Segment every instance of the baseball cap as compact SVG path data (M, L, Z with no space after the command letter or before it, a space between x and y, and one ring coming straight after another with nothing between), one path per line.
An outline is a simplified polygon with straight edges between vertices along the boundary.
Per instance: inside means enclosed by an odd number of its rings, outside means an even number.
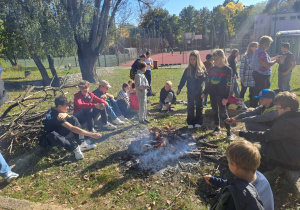
M100 81L99 85L103 85L108 88L112 88L111 87L108 81L104 80L103 80L101 81Z
M259 96L254 96L254 98L270 98L274 99L276 95L276 94L273 90L269 89L263 89L259 94Z

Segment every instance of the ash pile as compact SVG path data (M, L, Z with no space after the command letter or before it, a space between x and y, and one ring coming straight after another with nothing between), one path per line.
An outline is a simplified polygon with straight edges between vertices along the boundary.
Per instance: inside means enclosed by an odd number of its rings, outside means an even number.
M121 164L129 169L134 169L137 173L152 174L157 172L163 175L167 176L179 170L182 171L186 171L192 173L199 173L204 166L214 165L219 162L224 156L221 150L219 150L217 145L208 143L206 139L199 139L196 133L182 129L177 129L171 125L170 121L168 125L162 128L154 127L153 126L140 132L135 141L131 141L131 143L128 147L128 154L126 160L123 160Z

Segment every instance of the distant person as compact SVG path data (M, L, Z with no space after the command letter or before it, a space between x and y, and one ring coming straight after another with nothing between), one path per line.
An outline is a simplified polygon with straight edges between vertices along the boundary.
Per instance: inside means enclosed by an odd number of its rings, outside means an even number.
M277 61L279 63L278 74L278 83L279 91L291 91L290 82L293 68L296 66L295 59L294 55L289 51L290 45L289 43L285 43L281 45L281 50L283 54Z
M203 86L205 80L207 75L205 67L201 60L199 52L195 50L190 53L189 59L189 65L185 70L180 81L176 94L179 95L186 82L187 84L187 96L188 100L187 113L187 119L188 129L197 128L201 128L203 121L202 117L203 107L203 102L201 98ZM196 110L196 116L195 113L195 108Z
M253 73L252 63L253 59L253 54L258 47L258 42L251 42L248 46L245 54L242 58L240 68L240 76L241 86L240 99L243 101L242 108L245 109L247 108L244 102L244 96L247 90L248 87L249 89L250 107L256 107L257 105L255 102L254 98L255 88L255 82L252 75Z
M87 136L97 139L101 137L101 133L95 133L86 131L82 129L80 123L76 117L67 115L71 101L62 95L55 98L55 107L50 108L47 112L45 116L42 121L42 126L39 139L41 147L50 147L59 146L64 147L67 151L74 152L75 156L77 160L85 158L82 152L88 150L93 149L97 146L94 144L90 144L82 139L80 139L80 135Z
M135 80L136 94L138 99L139 105L139 123L143 124L147 124L150 123L147 119L147 89L151 88L150 87L146 78L144 74L145 74L147 66L148 65L144 62L139 62L138 65L138 70L136 75L135 76Z
M145 74L145 76L147 80L150 87L147 91L147 96L155 96L155 95L152 91L152 86L151 88L152 80L152 75L153 61L151 57L149 56L151 56L151 52L149 51L146 52L146 56L145 63L147 64L147 68Z
M133 80L129 80L128 82L129 88L128 94L130 94L136 92L135 88L132 87L132 84L135 82Z
M272 71L271 66L272 66L276 63L276 59L280 57L278 57L270 58L267 52L273 40L270 36L262 36L259 41L259 48L254 52L252 60L253 77L255 82L255 91L254 95L258 95L261 90L265 89L269 89L271 84L270 78ZM254 102L255 108L258 104L257 98Z
M210 134L215 136L221 132L220 125L220 119L225 121L228 117L226 106L228 99L230 90L232 75L232 71L228 64L224 51L220 49L216 49L213 54L214 65L210 70L208 77L208 84L205 89L201 97L204 99L208 93L210 96L211 104L214 115L214 119L215 127L214 131ZM225 125L227 132L227 136L228 140L232 140L233 138L230 125L225 123Z
M233 92L236 98L240 98L240 90L239 85L237 81L239 77L239 75L237 71L237 58L239 54L239 50L237 49L233 49L229 57L228 58L229 67L232 69L232 78Z
M273 90L269 89L265 89L260 92L259 96L255 96L255 98L259 98L259 103L262 104L255 109L250 111L248 111L244 112L234 117L226 119L224 123L231 124L239 122L245 122L246 129L249 131L265 131L270 128L271 128L275 121L278 117L279 116L275 105L273 101L276 96L276 94Z
M123 115L123 116L127 116L125 115L129 112L130 106L130 102L128 94L130 88L128 84L129 83L123 83L122 88L121 92L120 90L117 96L117 103L119 108Z
M132 83L131 87L132 89L130 94L129 95L130 104L131 108L135 110L139 110L139 104L136 91L135 87L135 83Z
M133 81L135 78L135 76L137 72L138 68L138 66L137 66L139 61L145 61L146 57L146 56L145 54L141 54L139 57L139 59L136 59L136 60L132 65L130 72L130 77Z
M175 93L172 89L172 82L170 81L166 81L165 86L161 89L160 94L160 100L158 105L157 108L160 112L163 109L169 111L173 111L172 107L171 109L171 104L174 104L176 101L176 97Z
M261 160L261 156L259 152L260 145L257 143L251 143L244 140L240 140L230 144L226 150L226 155L228 162L229 169L235 177L226 180L209 175L203 176L204 180L211 185L222 188L217 203L213 205L212 210L222 210L220 209L228 210L274 210L274 200L272 191L269 183L265 176L257 170L260 165Z
M1 177L2 177L8 182L10 182L19 177L19 174L16 173L11 171L10 167L9 167L1 153L0 151L0 173Z
M206 61L203 62L204 65L206 69L207 73L208 75L210 71L210 70L214 65L213 61L213 57L212 54L207 54L206 57ZM204 106L207 106L208 96L207 94L204 100ZM205 82L205 86L207 86L207 79Z

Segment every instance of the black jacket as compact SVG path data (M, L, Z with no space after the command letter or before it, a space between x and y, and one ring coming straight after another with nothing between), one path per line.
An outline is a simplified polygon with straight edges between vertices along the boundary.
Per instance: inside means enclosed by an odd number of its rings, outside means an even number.
M281 166L288 169L293 170L300 170L300 112L286 112L279 116L272 127L264 132L246 131L240 131L239 135L250 141L255 141L266 142L265 156L270 159L275 161Z
M222 190L220 194L220 196L216 204L212 206L211 210L263 210L264 208L261 200L255 187L250 183L245 180L239 179L240 178L236 178L234 179L228 180L225 186Z
M164 86L161 90L160 95L160 102L164 103L164 102L166 98L170 92L173 93L173 99L171 103L174 104L175 104L176 100L176 96L174 91L171 89L169 90L171 91L166 91Z
M138 68L138 64L140 60L141 59L138 59L132 64L130 72L130 77L133 81L135 78L135 74L136 76Z

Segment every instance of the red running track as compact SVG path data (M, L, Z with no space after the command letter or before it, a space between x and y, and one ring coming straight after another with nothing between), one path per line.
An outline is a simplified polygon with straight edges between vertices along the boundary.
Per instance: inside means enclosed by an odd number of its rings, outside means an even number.
M154 61L158 61L158 65L165 64L184 64L188 63L188 58L190 54L191 51L187 52L186 50L185 52L180 54L180 52L174 52L173 55L173 57L171 53L164 53L152 55L151 57ZM200 51L201 60L204 61L207 54L211 54L213 52L210 50L206 50L204 51ZM122 65L123 66L131 66L134 62L136 60L129 62Z

